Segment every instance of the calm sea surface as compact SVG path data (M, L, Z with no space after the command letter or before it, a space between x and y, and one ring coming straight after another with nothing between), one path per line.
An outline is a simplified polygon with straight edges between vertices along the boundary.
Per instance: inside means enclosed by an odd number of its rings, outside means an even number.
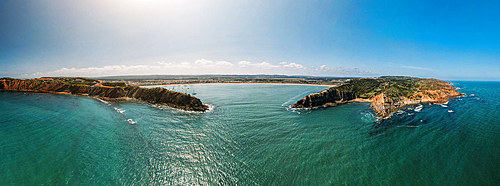
M367 103L354 103L331 108L307 110L294 110L287 108L304 96L325 89L325 87L284 85L196 85L167 88L190 93L195 92L202 101L213 106L209 113L190 113L161 106L132 101L108 102L82 96L39 94L19 92L0 92L0 185L238 185L500 185L500 82L453 82L466 96L453 99L443 105L411 106L378 123ZM134 126L127 119L138 121Z

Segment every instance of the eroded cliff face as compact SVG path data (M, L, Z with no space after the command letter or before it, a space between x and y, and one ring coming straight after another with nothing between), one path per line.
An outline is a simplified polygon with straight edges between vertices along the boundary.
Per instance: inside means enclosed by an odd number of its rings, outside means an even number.
M0 79L0 90L27 91L47 93L52 93L81 95L85 95L95 97L106 100L114 101L118 100L135 99L157 104L164 104L171 107L189 111L204 111L208 110L208 106L202 104L202 103L199 99L184 93L176 92L161 88L157 88L149 89L137 87L119 87L113 88L84 86L63 84L64 83L50 83L28 80L6 79Z
M356 99L356 97L353 93L349 92L344 92L334 89L328 89L317 93L311 94L303 98L296 103L297 104L292 105L292 108L311 108L318 107L337 106L335 105L346 103L352 100Z
M351 102L367 102L371 103L371 108L373 108L378 117L384 118L390 116L390 114L405 106L424 103L444 103L450 98L462 95L461 93L455 90L456 89L447 83L439 83L439 89L433 90L416 90L410 97L400 96L394 96L390 97L383 93L377 94L369 98L362 99L357 97L354 93L350 92L340 91L334 88L328 89L317 93L311 94L303 98L290 107L295 108L311 108L335 106Z
M448 101L448 99L462 95L461 93L453 89L441 89L443 90L438 90L419 92L415 92L414 95L408 98L406 97L388 97L384 94L380 94L370 99L372 104L371 103L371 108L373 108L378 117L384 118L389 116L398 109L408 105L412 105L426 103L444 103Z

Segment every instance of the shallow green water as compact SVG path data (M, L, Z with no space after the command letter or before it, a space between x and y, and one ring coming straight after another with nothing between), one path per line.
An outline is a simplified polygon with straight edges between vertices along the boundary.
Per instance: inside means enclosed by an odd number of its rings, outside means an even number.
M500 131L499 107L500 83L470 82L454 82L467 96L451 100L447 105L424 105L420 112L414 111L415 105L378 124L367 103L355 103L332 108L307 110L292 110L287 107L309 93L321 91L326 87L282 85L198 85L175 88L189 92L195 90L202 101L214 107L209 113L189 113L161 106L137 102L114 102L108 103L82 96L39 94L16 92L0 92L0 175L0 185L188 185L428 185L491 185L500 184ZM137 121L137 125L131 125L126 119Z

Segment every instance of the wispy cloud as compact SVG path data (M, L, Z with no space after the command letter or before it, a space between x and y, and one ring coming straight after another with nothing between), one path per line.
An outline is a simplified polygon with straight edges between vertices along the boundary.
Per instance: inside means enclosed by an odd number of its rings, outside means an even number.
M363 75L368 75L372 72L360 70L356 68L340 68L336 67L330 68L325 65L320 66L319 68L312 67L306 67L298 63L281 62L278 64L274 64L267 62L254 63L249 61L240 61L236 63L225 61L213 61L204 59L200 59L193 62L166 62L162 61L140 65L111 65L99 67L73 68L62 68L54 71L38 72L22 75L22 77L60 76L86 76L90 77L103 76L126 75L139 75L162 74L170 74L174 75L189 74L263 74L261 73L274 74L303 75L326 75L330 76Z
M396 67L402 68L415 69L420 70L433 71L437 71L437 70L429 68L419 67L415 66L401 65L389 63L390 64L385 64L385 66Z
M432 71L436 71L438 70L427 68L422 67L410 66L402 66L400 67L413 69L424 70Z

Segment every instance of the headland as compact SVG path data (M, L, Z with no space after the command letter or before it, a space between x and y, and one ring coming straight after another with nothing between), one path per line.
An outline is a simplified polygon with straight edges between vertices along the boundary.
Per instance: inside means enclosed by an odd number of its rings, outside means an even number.
M435 79L426 79L410 77L394 76L384 76L382 77L353 79L339 86L330 88L326 90L308 95L295 103L291 108L311 108L336 106L342 104L354 102L366 102L371 103L371 108L373 108L378 117L383 118L389 117L392 113L405 106L424 103L445 103L450 98L463 95L447 82Z
M122 83L101 83L96 80L91 80L82 78L67 80L58 80L56 81L52 78L43 78L27 80L14 79L10 78L0 78L0 90L15 91L24 91L44 93L64 94L81 95L99 98L107 101L130 100L138 100L156 104L160 104L179 109L189 111L197 111L204 112L208 110L208 106L201 103L201 100L188 94L169 90L161 88L154 88L148 89L135 86L128 86Z

